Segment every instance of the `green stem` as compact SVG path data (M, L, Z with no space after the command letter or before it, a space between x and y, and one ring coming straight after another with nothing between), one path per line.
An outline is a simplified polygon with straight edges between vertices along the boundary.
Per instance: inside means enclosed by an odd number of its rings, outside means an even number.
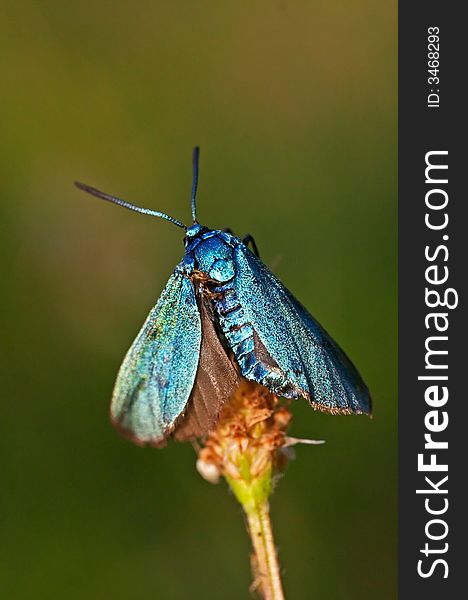
M284 600L280 571L275 544L274 543L269 511L269 503L266 501L261 503L254 503L244 507L247 516L248 526L255 554L255 575L257 580L260 584L262 593L264 600Z
M234 494L244 509L247 519L249 531L254 551L253 564L254 578L254 587L260 587L263 600L284 600L280 571L270 518L268 499L272 490L272 467L271 463L266 467L261 475L251 478L251 457L241 456L238 460L238 465L241 478L235 479L226 475L225 476Z

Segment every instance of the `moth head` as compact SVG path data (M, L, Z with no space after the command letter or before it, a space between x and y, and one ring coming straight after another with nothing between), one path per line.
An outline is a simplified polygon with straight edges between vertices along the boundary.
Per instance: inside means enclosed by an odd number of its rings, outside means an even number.
M201 231L207 228L202 227L199 223L195 223L186 229L186 237L188 242L198 236Z
M185 247L188 248L197 238L202 236L206 232L210 229L197 223L194 224L187 228L184 240Z

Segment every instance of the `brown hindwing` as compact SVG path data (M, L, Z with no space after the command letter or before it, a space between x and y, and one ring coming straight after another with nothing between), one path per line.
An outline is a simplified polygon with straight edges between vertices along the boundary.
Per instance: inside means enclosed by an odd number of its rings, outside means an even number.
M193 389L187 405L186 411L174 428L173 437L178 441L190 440L207 435L217 422L222 405L228 400L240 383L240 376L235 366L228 356L220 340L214 323L209 300L201 295L199 302L202 328L202 338L199 363Z

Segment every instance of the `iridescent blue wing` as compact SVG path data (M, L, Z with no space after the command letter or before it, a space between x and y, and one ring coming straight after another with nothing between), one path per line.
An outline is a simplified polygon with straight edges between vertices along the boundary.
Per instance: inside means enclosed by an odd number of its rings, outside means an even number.
M120 369L115 386L111 406L111 418L116 427L136 442L160 445L172 431L179 416L183 414L194 384L198 365L201 341L201 321L194 291L191 281L177 269L170 278L157 304L150 312L141 330L127 354Z
M247 378L256 380L280 395L293 398L303 396L317 409L333 412L371 414L371 403L368 389L351 361L318 323L254 254L240 243L234 250L236 273L236 293L247 321L253 325L256 357L262 363L248 372L241 373Z

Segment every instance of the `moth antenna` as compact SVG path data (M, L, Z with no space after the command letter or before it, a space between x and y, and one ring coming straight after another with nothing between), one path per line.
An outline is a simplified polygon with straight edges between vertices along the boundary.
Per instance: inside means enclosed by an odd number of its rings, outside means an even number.
M182 222L162 212L149 209L138 206L111 195L105 193L86 184L76 181L74 183L77 188L89 194L104 200L111 202L128 209L147 215L162 218L186 230L188 228Z
M192 188L191 199L192 215L193 223L197 223L196 206L196 196L198 184L199 166L199 162L200 148L196 145L193 150L192 160L193 166L193 171Z

